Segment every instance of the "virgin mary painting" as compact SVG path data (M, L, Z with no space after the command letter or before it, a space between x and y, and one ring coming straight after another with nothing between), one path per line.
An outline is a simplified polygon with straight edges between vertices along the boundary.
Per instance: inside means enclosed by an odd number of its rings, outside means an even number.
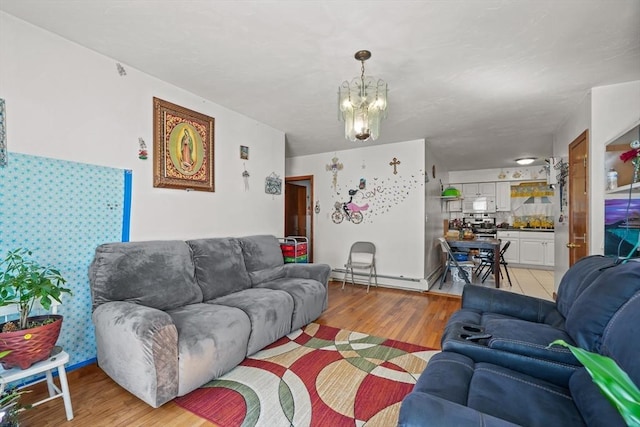
M161 187L214 192L214 129L215 119L206 115L154 97L153 101L154 109L154 187Z
M169 143L170 149L170 155L173 165L180 174L190 176L194 175L202 167L203 161L203 149L202 140L199 134L193 126L184 122L179 124L171 131Z

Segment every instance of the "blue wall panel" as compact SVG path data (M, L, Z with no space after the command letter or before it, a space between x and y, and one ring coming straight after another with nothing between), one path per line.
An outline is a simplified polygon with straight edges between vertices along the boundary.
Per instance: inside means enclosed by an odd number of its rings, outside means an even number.
M74 296L64 296L59 311L64 317L61 335L58 343L71 355L70 366L81 365L95 358L96 354L94 330L91 319L91 299L88 278L88 268L93 258L95 249L100 243L128 240L131 172L123 170L14 153L10 153L8 165L0 168L0 256L4 257L8 250L23 247L33 251L33 258L41 263L58 267L72 290Z

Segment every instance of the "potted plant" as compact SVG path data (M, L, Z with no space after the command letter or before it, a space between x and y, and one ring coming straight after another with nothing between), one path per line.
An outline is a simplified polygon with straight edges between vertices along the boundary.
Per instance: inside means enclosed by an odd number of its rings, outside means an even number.
M640 391L631 379L613 359L571 345L562 340L555 340L547 346L560 345L570 349L572 353L584 366L594 382L599 388L608 401L616 408L626 423L630 426L636 426L640 425Z
M34 305L37 300L45 310L49 310L53 301L61 302L60 298L63 293L71 294L71 290L63 286L66 282L57 269L50 266L43 266L28 257L33 253L26 249L19 248L8 252L5 258L0 263L0 307L14 304L18 305L19 320L1 324L2 330L0 334L0 351L11 349L11 353L0 360L0 364L6 369L18 366L24 370L36 362L48 357L58 338L62 321L62 316L52 315L29 317Z

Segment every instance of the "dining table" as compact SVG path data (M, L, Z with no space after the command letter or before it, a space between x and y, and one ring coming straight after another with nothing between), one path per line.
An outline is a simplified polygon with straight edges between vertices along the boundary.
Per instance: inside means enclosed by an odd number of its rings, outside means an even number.
M456 239L446 238L446 240L452 250L457 249L463 249L468 250L472 249L487 250L492 250L494 263L493 266L493 272L495 279L495 287L500 288L500 248L501 244L500 239L477 237L473 239Z

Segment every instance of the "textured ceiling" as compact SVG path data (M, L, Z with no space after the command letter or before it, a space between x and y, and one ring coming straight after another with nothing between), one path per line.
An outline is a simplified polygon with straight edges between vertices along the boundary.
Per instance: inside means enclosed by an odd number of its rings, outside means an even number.
M287 157L341 150L365 144L379 144L425 138L430 143L437 158L451 170L481 169L513 166L515 158L532 155L543 159L552 155L552 135L576 108L592 87L640 79L640 0L404 1L312 1L74 0L0 0L1 10L110 57L126 66L135 68L285 132ZM337 121L337 89L340 82L359 75L360 65L352 56L359 49L370 49L372 57L366 64L366 74L383 78L389 85L389 116L383 123L379 141L352 144L342 137L342 124Z

